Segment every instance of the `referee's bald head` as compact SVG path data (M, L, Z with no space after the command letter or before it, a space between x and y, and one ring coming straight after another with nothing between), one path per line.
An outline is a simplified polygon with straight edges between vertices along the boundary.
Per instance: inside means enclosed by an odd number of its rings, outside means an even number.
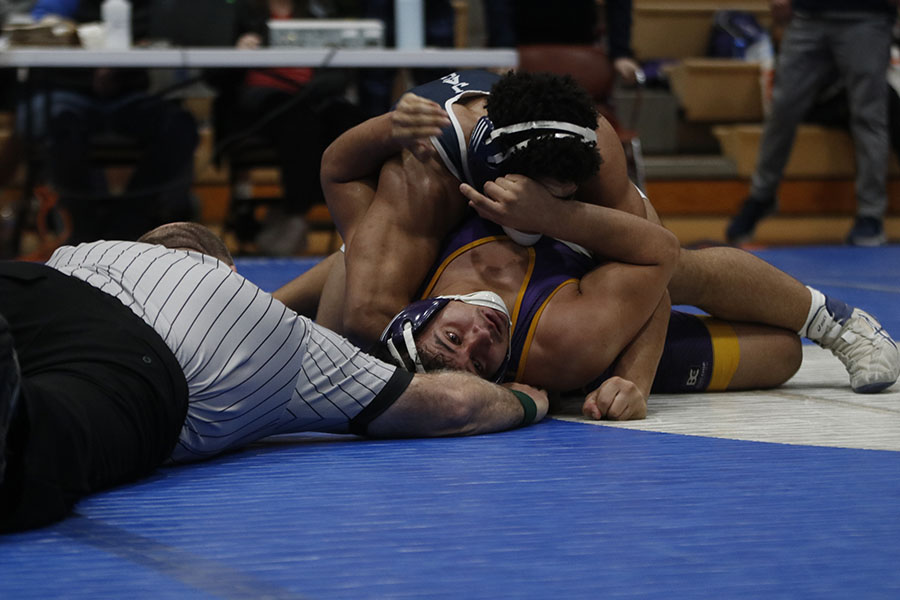
M162 245L170 249L193 250L213 257L234 268L234 260L223 240L204 225L192 222L175 222L162 225L142 235L137 242Z

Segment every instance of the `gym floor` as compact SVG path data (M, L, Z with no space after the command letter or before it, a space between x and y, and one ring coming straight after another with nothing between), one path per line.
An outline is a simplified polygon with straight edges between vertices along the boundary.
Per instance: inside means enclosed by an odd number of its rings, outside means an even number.
M491 598L899 598L900 582L900 384L878 395L853 395L842 365L828 353L808 344L800 372L786 385L773 391L652 397L647 420L620 424L581 422L576 401L555 417L527 429L471 438L376 441L327 434L276 437L206 463L160 469L154 477L84 499L71 519L41 530L0 538L0 598ZM900 337L900 245L873 249L822 246L767 249L756 253L807 283L875 314L895 338ZM269 291L310 266L311 260L248 260L239 261L238 270Z

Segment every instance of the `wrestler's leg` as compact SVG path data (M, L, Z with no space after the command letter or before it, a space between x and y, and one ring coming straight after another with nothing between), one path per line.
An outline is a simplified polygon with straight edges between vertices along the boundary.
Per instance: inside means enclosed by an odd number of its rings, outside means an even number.
M762 325L738 323L731 324L737 336L740 352L740 360L737 368L726 389L731 390L762 389L776 387L786 382L796 373L802 363L802 349L799 336L792 332L784 329Z
M335 252L274 292L274 297L299 314L313 318L321 307L321 299L333 266L338 262L343 263L342 252Z
M829 350L840 359L849 373L853 391L864 393L878 392L892 385L900 375L900 352L895 342L872 315L804 285L792 277L749 253L733 248L718 247L699 250L683 250L669 287L673 303L698 306L712 315L722 319L760 323L789 329Z
M670 282L669 291L673 304L695 305L719 318L759 323L789 329L831 351L846 366L853 391L864 393L878 392L892 385L900 376L900 352L895 342L872 315L804 285L792 277L749 253L735 248L716 247L697 250L682 249L678 266ZM648 219L658 223L659 219L648 199L644 197Z
M775 387L787 381L799 368L802 358L800 339L798 335L785 329L756 324L737 323L672 310L664 348L653 384L652 393L695 393L745 389L761 389Z
M810 312L811 292L799 281L746 251L730 247L712 247L698 250L682 249L677 268L670 281L669 290L673 305L694 305L720 319L754 322L800 331L804 326ZM649 198L643 197L648 220L657 223L661 222Z
M333 259L331 269L324 286L315 319L317 323L334 331L343 334L343 322L342 318L344 303L346 280L346 272L343 252L338 251L328 259Z
M803 327L810 309L811 293L802 283L766 262L743 250L727 247L712 247L698 250L682 249L676 271L670 282L669 289L673 304L695 306L720 319L760 323L788 329L797 333Z

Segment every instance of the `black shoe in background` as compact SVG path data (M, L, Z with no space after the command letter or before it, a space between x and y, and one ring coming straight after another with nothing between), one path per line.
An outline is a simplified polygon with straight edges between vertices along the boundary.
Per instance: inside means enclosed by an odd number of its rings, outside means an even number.
M739 245L748 242L752 239L755 229L759 221L776 211L776 202L774 198L758 199L751 196L746 198L739 212L731 221L726 230L726 240L733 245Z
M846 243L850 245L871 247L884 245L887 242L882 220L875 217L857 217L853 226L846 239Z

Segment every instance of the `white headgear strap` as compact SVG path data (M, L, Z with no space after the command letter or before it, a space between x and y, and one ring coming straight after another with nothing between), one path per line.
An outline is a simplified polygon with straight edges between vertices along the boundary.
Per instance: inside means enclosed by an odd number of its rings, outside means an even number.
M509 125L492 130L488 138L488 142L496 141L499 137L524 131L547 130L554 130L562 136L567 132L574 134L578 137L585 143L591 143L596 144L597 141L596 132L592 129L576 125L565 121L543 120L535 120Z
M412 332L412 327L411 323L407 322L403 324L403 336L407 352L414 365L416 372L421 373L426 373L425 369L418 354ZM401 366L407 364L396 347L392 339L388 338L386 344L390 353Z
M488 164L497 165L505 161L512 154L527 147L533 140L551 138L560 139L576 137L582 142L587 144L596 145L597 140L595 131L584 127L561 121L529 121L499 128L492 131L488 137L488 143L494 142L500 137L525 131L534 132L532 136L520 142L508 147L503 151L492 155L487 158Z
M468 304L478 306L494 309L503 313L506 317L508 323L511 327L511 320L509 312L505 304L500 296L494 292L485 290L463 295L449 295L439 296L439 298L444 298L461 301Z

